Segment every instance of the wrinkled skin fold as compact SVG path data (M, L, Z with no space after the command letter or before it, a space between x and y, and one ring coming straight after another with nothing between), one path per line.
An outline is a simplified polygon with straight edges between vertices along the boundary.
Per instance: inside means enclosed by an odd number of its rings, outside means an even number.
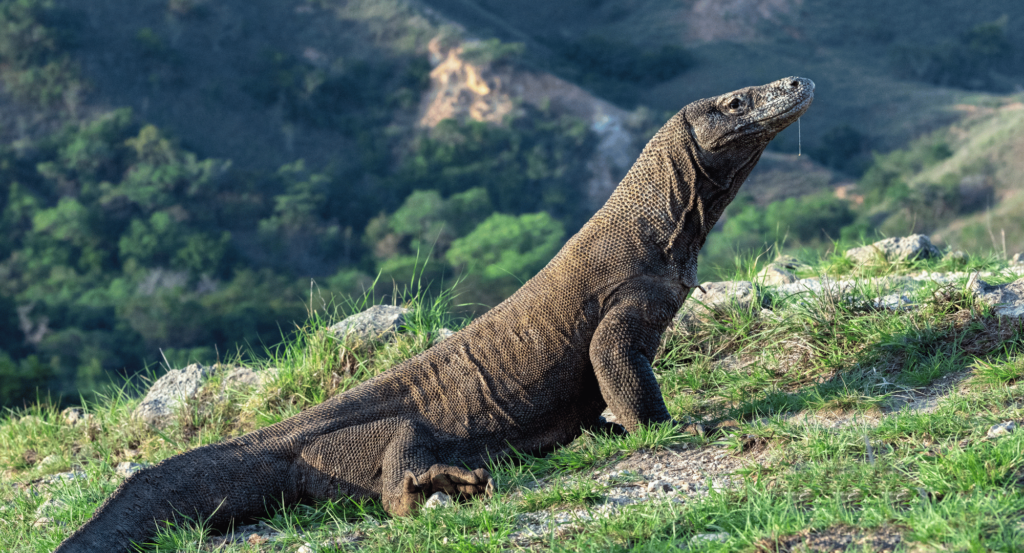
M770 140L804 113L813 100L813 81L791 77L687 104L652 139L608 201L545 267L516 293L452 337L355 388L281 422L246 435L177 455L128 478L85 524L58 547L57 552L119 552L152 539L162 521L207 520L220 529L241 520L265 515L275 505L347 496L377 499L394 515L409 515L431 492L442 491L461 497L490 494L493 488L485 463L511 450L540 452L573 441L583 430L604 424L600 414L609 406L628 433L642 424L671 420L651 367L661 336L696 283L697 254L710 231L760 157Z

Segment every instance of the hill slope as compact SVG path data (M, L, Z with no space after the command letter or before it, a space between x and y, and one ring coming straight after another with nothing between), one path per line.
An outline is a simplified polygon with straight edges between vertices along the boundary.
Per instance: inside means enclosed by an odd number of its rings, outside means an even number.
M1024 535L1017 524L1024 507L1019 481L1024 433L1020 432L1024 335L1021 318L1000 317L965 281L969 271L987 271L992 285L1020 278L1022 269L991 258L884 263L868 267L835 256L809 261L799 271L804 283L845 282L842 295L809 293L785 297L780 287L762 289L746 307L723 301L715 311L669 332L653 365L670 411L679 421L735 419L738 423L715 435L684 436L672 425L647 427L627 436L588 433L544 457L525 455L491 464L498 490L494 498L444 506L410 517L390 518L376 502L332 501L286 508L264 521L217 536L202 526L167 528L153 545L161 550L279 551L283 550L462 551L641 549L647 550L786 551L802 547L812 551L948 549L1016 550L1024 546ZM122 391L80 411L41 405L0 418L0 538L11 552L50 550L85 520L126 475L179 452L268 425L352 387L436 342L443 326L453 325L444 304L411 300L409 322L390 342L338 341L327 329L327 313L316 313L280 354L253 371L220 366L177 409L164 430L156 431L130 416L140 400ZM898 290L913 277L912 309L882 307L873 299L890 284ZM1019 301L1024 300L1024 280L1016 280Z

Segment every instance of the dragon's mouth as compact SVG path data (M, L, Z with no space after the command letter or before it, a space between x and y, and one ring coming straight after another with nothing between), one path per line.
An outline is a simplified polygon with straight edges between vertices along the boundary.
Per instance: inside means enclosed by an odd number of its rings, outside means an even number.
M771 109L781 104L785 105L793 101L792 95L788 95L767 104L760 109L761 112L768 111L769 113L762 117L751 121L750 124L758 124L769 123L771 127L776 127L770 123L780 123L787 126L806 111L814 99L814 94L815 84L810 79L799 79L803 86L798 98L790 107L786 108L781 113Z

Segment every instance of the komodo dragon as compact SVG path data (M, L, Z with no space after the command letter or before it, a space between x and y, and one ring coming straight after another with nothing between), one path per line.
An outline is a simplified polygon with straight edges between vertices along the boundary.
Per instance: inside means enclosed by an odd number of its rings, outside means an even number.
M760 157L769 140L803 114L813 100L814 83L808 79L792 77L689 104L676 114L651 140L607 202L536 276L516 293L447 340L348 391L281 422L246 435L179 454L128 478L85 524L58 547L57 552L116 552L153 538L160 522L193 516L222 528L234 521L264 515L272 505L339 497L380 498L391 515L407 515L434 490L464 497L491 493L493 483L483 464L511 450L536 453L566 443L603 422L600 416L607 405L628 432L645 423L671 420L651 366L660 338L697 280L697 257L706 237Z

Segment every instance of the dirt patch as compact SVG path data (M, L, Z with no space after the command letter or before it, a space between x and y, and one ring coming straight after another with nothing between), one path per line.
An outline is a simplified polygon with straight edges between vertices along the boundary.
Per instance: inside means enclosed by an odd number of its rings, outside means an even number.
M418 120L419 126L432 128L444 119L471 120L501 124L511 114L516 114L519 102L544 110L550 109L558 114L565 114L585 120L598 139L597 147L587 166L591 174L587 186L588 202L595 210L604 203L639 152L631 127L636 121L633 115L574 84L548 73L529 71L507 63L470 63L463 58L464 45L447 45L439 38L434 38L428 47L431 57L436 63L430 74L431 86L421 100Z
M568 509L553 508L518 515L517 528L510 536L510 541L518 547L528 547L553 535L561 539L582 531L585 523L614 515L620 507L652 501L672 501L681 503L705 497L713 490L724 490L737 484L740 480L732 473L753 463L761 463L767 456L767 449L759 445L739 455L733 455L726 448L718 446L695 447L684 444L659 451L640 451L591 473L575 475L571 479L595 480L607 487L601 492L604 499L591 506ZM538 488L542 489L552 484L540 481Z
M902 534L898 529L891 527L883 527L872 529L862 529L844 525L837 525L821 530L804 530L793 535L772 539L764 539L756 544L756 550L760 553L825 553L842 552L852 547L862 550L868 550L880 553L893 552L902 541Z
M971 374L971 370L963 370L943 376L926 387L912 389L896 393L882 406L882 412L886 415L898 412L905 408L913 412L924 413L931 413L936 411L941 400L955 390Z

